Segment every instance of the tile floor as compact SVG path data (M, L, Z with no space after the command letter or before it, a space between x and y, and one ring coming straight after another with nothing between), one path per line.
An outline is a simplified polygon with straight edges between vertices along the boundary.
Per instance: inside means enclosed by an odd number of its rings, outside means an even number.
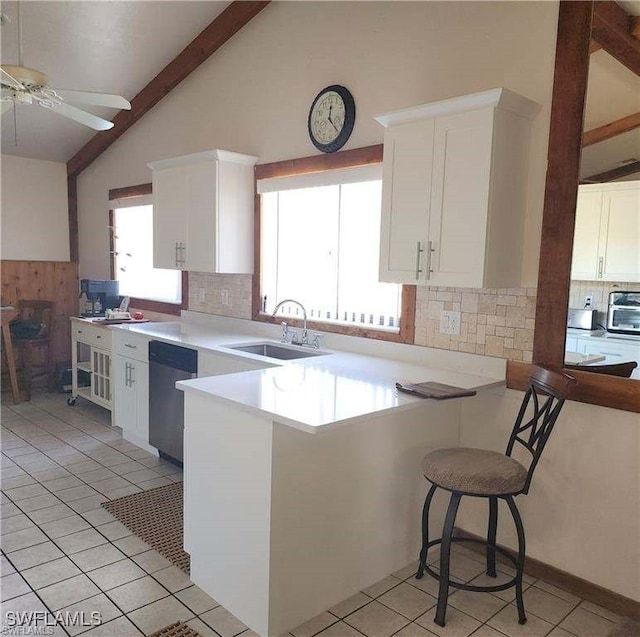
M99 505L103 501L183 479L180 470L123 440L119 429L110 428L108 412L80 399L75 407L67 407L64 395L36 393L30 403L2 406L1 469L2 503L1 549L1 597L4 622L7 611L42 611L40 622L55 623L53 614L59 611L99 612L103 624L97 627L64 625L65 612L57 617L64 619L44 634L75 635L83 632L90 637L147 635L178 620L185 621L204 637L251 637L254 633L197 587L183 573L125 528ZM419 581L414 579L415 565L411 565L332 608L291 632L294 637L435 637L605 637L619 617L540 580L526 579L525 603L529 620L523 627L518 624L512 593L477 594L460 591L451 594L445 629L432 623L438 583L428 576ZM480 556L459 546L452 560L452 575L462 580L480 582L486 578Z

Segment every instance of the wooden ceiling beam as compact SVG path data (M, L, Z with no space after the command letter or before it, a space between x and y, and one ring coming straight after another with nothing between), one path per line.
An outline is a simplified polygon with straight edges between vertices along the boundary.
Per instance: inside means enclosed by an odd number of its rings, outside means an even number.
M640 127L640 112L638 112L597 128L587 131L583 135L582 147L586 147L630 131Z
M592 40L590 43L589 48L589 54L595 53L597 51L602 49L602 46L596 42Z
M636 74L640 76L640 41L632 35L632 17L619 5L615 2L607 0L599 0L594 3L592 30L591 38L600 45L603 49Z
M601 183L613 181L613 180L631 175L635 173L640 173L640 161L635 161L605 172L600 173L581 180L581 183Z
M75 177L86 168L126 131L183 80L188 76L254 17L268 5L271 1L235 0L219 15L171 62L131 100L131 110L119 112L113 120L114 128L97 133L78 153L67 162L67 172L69 177Z

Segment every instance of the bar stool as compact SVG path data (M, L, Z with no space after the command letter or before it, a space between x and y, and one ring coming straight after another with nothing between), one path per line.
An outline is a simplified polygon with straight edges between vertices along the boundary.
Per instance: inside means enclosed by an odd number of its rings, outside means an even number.
M53 388L54 367L52 352L52 329L54 317L54 302L46 300L20 300L18 306L22 320L31 323L35 326L41 325L40 333L32 335L18 335L12 337L14 349L18 352L21 359L25 385L25 391L26 401L30 400L34 381L38 379L45 379L49 391Z
M416 579L421 579L426 572L439 581L438 600L434 622L444 628L449 586L470 591L489 592L507 589L515 585L519 624L525 624L526 618L522 594L522 578L525 559L525 535L522 521L513 497L528 492L534 471L571 387L575 380L570 376L541 367L534 367L527 390L511 433L505 454L492 451L470 448L439 449L426 455L422 466L425 478L431 483L424 505L422 519L422 545ZM486 545L487 576L496 577L496 551L509 559L516 569L516 575L506 583L492 586L480 586L457 582L449 579L451 542L473 541ZM489 519L487 541L452 537L458 507L462 496L480 497L489 499ZM518 539L518 559L496 545L498 499L505 499L514 520ZM432 499L438 487L451 493L441 538L429 541L429 511ZM520 444L532 455L528 469L511 456L516 442ZM427 564L428 549L441 543L439 574Z

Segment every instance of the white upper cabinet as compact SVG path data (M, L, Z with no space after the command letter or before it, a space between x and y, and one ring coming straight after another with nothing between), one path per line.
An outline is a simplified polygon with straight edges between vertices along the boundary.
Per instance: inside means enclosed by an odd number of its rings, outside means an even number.
M154 235L154 266L160 268L219 273L253 273L254 167L258 158L220 150L215 150L150 163L153 174Z
M380 281L411 284L463 287L517 287L521 285L521 267L528 175L528 163L531 122L540 108L537 104L503 88L393 112L375 118L385 127L380 271Z
M602 184L592 184L580 186L578 194L571 278L575 280L595 280L629 282L640 282L640 181L631 181Z

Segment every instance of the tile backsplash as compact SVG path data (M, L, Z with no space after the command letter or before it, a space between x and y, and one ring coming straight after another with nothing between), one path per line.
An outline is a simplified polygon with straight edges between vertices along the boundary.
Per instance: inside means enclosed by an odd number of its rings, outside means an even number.
M536 298L536 288L485 289L417 287L415 344L436 348L501 357L513 360L531 362L532 356ZM460 335L440 334L440 317L443 310L461 311Z
M481 354L528 362L532 360L536 294L536 288L490 289L447 288L431 288L418 286L417 290L415 344L434 348ZM250 320L251 316L252 275L225 275L189 272L189 310ZM461 311L460 335L446 335L440 333L440 315L443 310Z
M250 319L252 306L252 275L238 274L216 274L193 272L189 272L189 310L244 319Z
M640 283L600 281L582 281L572 280L570 285L569 308L583 308L586 296L593 296L592 308L598 310L598 322L605 326L608 306L608 296L611 291L622 290L640 291Z

